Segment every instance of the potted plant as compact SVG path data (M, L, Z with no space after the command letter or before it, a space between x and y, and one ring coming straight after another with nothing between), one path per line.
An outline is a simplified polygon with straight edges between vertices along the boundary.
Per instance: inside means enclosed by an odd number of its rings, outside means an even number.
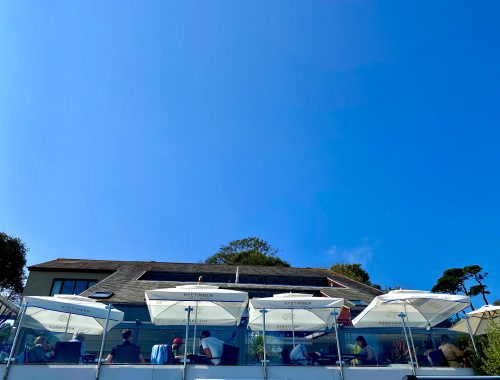
M409 359L409 352L408 347L405 341L401 339L400 339L393 341L393 345L391 353L391 359L393 363L407 363Z
M250 355L252 355L255 359L257 363L261 363L263 359L264 350L264 346L263 344L264 340L262 335L258 335L253 337L252 338L250 344L249 350Z

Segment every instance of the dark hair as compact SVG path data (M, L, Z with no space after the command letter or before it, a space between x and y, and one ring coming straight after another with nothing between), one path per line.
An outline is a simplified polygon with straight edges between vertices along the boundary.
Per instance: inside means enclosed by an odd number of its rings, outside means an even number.
M210 331L206 330L205 330L201 332L201 337L204 338L210 337L211 335Z
M441 341L441 343L449 343L450 340L449 339L448 335L442 335L440 339Z
M129 329L124 329L122 332L122 337L125 341L126 340L131 336L132 336L132 331Z
M359 336L356 338L356 342L357 341L361 342L361 347L363 348L367 346L367 343L364 337L363 336Z

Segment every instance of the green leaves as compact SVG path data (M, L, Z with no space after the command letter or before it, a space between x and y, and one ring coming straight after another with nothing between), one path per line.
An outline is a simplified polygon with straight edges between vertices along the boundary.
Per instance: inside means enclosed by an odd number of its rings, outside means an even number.
M469 266L466 266L462 268L451 268L444 271L442 276L438 280L431 290L432 292L441 293L449 293L453 294L462 293L469 296L474 296L481 295L485 303L488 304L486 295L490 293L483 281L488 275L488 273L484 272L482 267L478 265L473 265ZM469 287L466 282L473 279L478 284Z
M268 243L266 241L256 237L251 237L243 239L235 240L226 245L222 245L216 253L205 260L205 263L210 264L243 265L279 266L289 267L291 265L277 257L278 249L274 248Z
M487 330L487 341L484 346L483 364L481 368L485 375L500 375L500 322L493 320L491 320Z
M26 253L28 250L21 240L0 232L0 292L9 299L19 297L23 290L23 283L25 279L24 268L26 264Z
M365 270L361 268L361 264L350 264L338 263L331 266L330 270L334 272L359 282L378 289L382 288L378 285L372 283L369 279L369 274Z

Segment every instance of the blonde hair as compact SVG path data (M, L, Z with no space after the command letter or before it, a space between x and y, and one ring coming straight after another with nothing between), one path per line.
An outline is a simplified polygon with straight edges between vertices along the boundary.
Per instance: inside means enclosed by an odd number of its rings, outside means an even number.
M40 345L44 344L47 340L45 337L39 336L35 339L34 344L36 345Z

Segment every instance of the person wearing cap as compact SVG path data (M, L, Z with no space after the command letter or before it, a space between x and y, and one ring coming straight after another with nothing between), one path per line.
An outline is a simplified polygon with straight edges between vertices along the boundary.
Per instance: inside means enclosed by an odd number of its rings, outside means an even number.
M184 353L182 349L182 339L178 337L177 337L173 339L172 344L172 348L171 346L173 357L178 360L183 358L184 357Z

